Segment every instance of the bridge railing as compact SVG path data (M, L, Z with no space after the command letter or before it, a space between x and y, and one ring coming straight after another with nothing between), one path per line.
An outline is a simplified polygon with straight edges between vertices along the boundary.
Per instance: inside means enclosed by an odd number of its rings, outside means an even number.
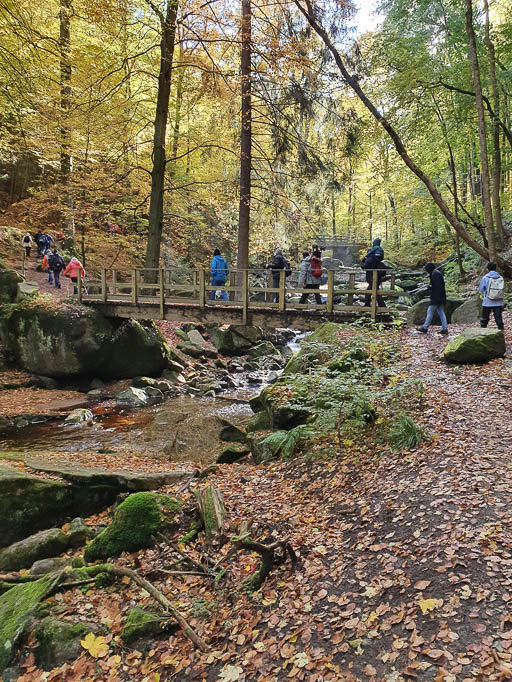
M294 269L288 278L284 270L276 271L261 269L233 270L224 284L212 284L209 270L180 268L137 268L132 270L103 269L95 273L89 273L86 279L78 278L78 297L81 302L122 303L138 306L149 304L159 306L161 318L165 317L166 305L191 304L203 308L211 306L234 306L242 309L242 317L245 322L251 309L267 308L280 310L293 309L321 310L332 314L335 310L363 313L367 309L374 321L378 313L387 311L386 307L378 304L384 299L403 295L395 287L395 274L387 270L366 271L359 269L330 270L324 273L323 284L306 288L298 286L300 271ZM378 273L385 273L389 287L383 288ZM356 304L353 299L364 295L366 308ZM309 298L314 298L315 303L310 303Z

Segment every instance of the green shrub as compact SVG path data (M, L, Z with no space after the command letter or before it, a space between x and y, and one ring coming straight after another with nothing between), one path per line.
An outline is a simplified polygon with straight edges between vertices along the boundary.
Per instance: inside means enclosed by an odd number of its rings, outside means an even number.
M392 421L387 431L387 439L394 451L407 449L408 450L418 445L426 439L426 433L422 428L418 427L412 418L406 414L401 414Z

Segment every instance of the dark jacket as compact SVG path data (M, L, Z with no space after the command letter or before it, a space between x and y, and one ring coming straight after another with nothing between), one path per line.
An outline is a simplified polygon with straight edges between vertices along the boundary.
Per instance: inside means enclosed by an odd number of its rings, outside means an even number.
M444 278L442 274L439 270L434 270L430 275L430 298L431 304L436 305L440 305L445 304L447 299L446 294L445 283Z
M271 266L273 279L279 280L280 276L280 270L285 269L286 267L286 261L283 255L275 255L272 262Z

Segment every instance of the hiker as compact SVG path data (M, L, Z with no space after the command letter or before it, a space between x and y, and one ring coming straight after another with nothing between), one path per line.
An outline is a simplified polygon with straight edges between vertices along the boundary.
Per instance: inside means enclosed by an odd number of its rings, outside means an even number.
M49 276L48 277L48 282L49 284L53 284L53 273L50 267L49 268L48 258L50 254L46 253L43 255L42 266L43 271L47 270Z
M211 286L224 286L229 274L229 267L225 258L221 255L220 251L217 247L214 251L214 255L212 259L210 268L211 274ZM222 300L228 301L228 292L221 289L220 294ZM211 290L209 298L211 300L215 300L216 294L216 290Z
M366 270L366 274L365 278L368 285L367 290L373 289L373 270L378 270L377 279L377 289L379 289L386 275L384 271L386 268L381 265L384 258L384 251L381 245L381 239L377 238L373 240L372 247L368 250L366 255L361 262L361 267ZM380 307L386 307L384 299L381 295L377 295L377 305ZM364 306L368 308L371 304L371 295L366 293Z
M430 304L428 307L426 317L422 326L416 329L422 333L427 333L428 329L432 322L435 313L437 312L441 322L442 328L440 333L444 335L448 335L447 320L444 308L447 299L446 294L444 277L440 271L436 269L434 263L429 262L425 266L425 271L430 275Z
M34 240L37 246L38 254L39 255L43 255L43 250L42 252L43 244L43 234L41 229L40 228L36 234L35 233Z
M64 271L64 276L70 277L71 280L74 284L73 293L74 295L78 294L78 287L76 286L78 279L78 272L80 272L82 280L85 275L85 271L80 261L75 257L73 257L68 264Z
M302 259L298 283L298 288L315 289L319 289L321 283L322 269L321 252L315 249L311 257L307 251L303 252L303 261ZM309 293L303 293L298 304L303 304L308 303ZM314 295L316 303L322 304L321 294L315 292Z
M51 248L52 242L54 241L50 234L46 232L45 232L41 234L40 242L40 246L41 252L43 255L49 252Z
M27 232L22 239L22 245L25 249L25 254L27 258L29 258L33 242L31 235Z
M56 246L54 246L51 253L48 257L45 254L45 258L47 258L49 268L50 276L53 274L55 281L55 288L61 289L60 274L66 267L65 261L59 253ZM49 279L50 284L52 279ZM75 289L77 294L77 288Z
M290 263L285 259L281 248L277 248L274 255L272 263L267 265L267 268L272 270L272 288L279 289L280 281L280 273L282 269L286 271L285 276L289 276L286 273L289 271L291 275ZM279 300L279 293L275 291L272 295L272 301L277 304Z
M482 309L482 317L480 321L481 327L486 328L489 321L491 310L493 313L495 322L498 329L503 330L504 326L502 313L504 302L504 279L496 270L496 262L488 262L487 267L487 272L482 278L479 284L479 292L483 294Z

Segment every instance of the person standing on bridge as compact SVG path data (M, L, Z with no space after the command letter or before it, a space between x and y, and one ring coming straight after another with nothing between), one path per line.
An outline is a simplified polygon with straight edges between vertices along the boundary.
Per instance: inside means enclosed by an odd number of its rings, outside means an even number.
M307 251L303 252L303 259L301 263L298 285L299 288L314 289L319 289L321 283L322 269L321 252L315 249L311 257ZM307 303L310 294L303 293L298 304L303 304ZM322 304L321 294L314 292L316 304Z
M218 248L214 250L214 255L210 265L211 277L211 286L224 286L229 274L229 267L227 261L221 254ZM222 300L228 301L228 292L222 289L220 293ZM216 294L216 290L211 290L209 298L211 300L215 300Z
M378 269L377 282L377 288L379 289L385 277L385 268L383 268L382 263L384 259L384 251L381 245L381 238L375 238L372 244L372 247L368 250L366 255L361 262L361 267L366 270L366 281L368 284L367 290L371 290L373 286L373 271ZM386 307L385 301L381 295L377 295L377 305L380 307ZM365 307L369 307L371 304L371 295L368 293L365 297Z
M85 275L85 271L83 266L79 260L75 257L73 257L68 264L64 271L64 276L70 277L70 278L74 285L73 292L74 295L78 294L78 289L77 284L79 271L82 279L83 279Z

